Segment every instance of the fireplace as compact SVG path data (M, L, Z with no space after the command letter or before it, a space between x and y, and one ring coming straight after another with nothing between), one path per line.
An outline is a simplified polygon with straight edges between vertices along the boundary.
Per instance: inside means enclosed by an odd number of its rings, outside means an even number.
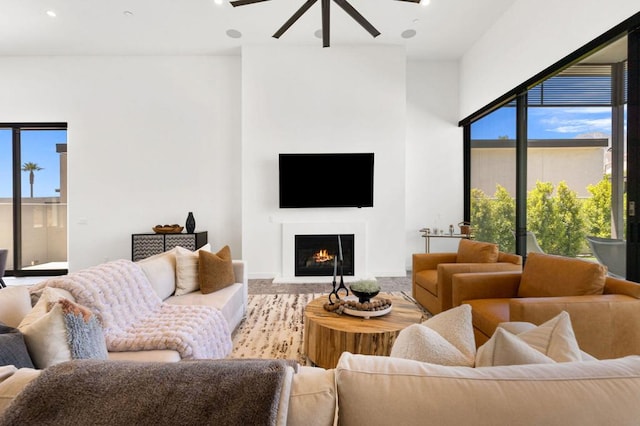
M295 235L295 276L333 276L334 270L334 264L339 258L339 248L338 237L339 235L342 250L343 262L343 272L344 276L353 276L355 271L354 264L355 234L323 234L321 235ZM340 275L340 266L338 261L338 267L337 274Z

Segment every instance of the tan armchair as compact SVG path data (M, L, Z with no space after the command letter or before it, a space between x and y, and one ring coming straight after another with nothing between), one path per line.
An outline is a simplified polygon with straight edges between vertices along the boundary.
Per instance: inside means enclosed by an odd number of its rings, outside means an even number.
M582 260L542 254L530 253L523 272L479 273L459 274L453 277L452 288L453 306L465 303L471 305L476 346L484 344L493 334L499 323L511 321L524 321L539 325L564 311L569 313L578 343L581 349L599 359L614 358L640 353L640 284L606 275L606 268L598 264Z
M469 240L461 240L457 253L427 253L413 254L412 261L412 294L415 299L432 314L436 314L453 307L452 300L452 279L455 274L475 272L522 271L522 258L518 255L500 252L497 245Z

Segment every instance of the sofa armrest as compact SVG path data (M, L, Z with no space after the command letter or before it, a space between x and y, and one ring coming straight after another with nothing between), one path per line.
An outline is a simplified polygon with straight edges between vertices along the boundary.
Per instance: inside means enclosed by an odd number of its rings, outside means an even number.
M622 294L630 296L640 300L640 284L634 282L628 281L624 279L607 276L605 281L604 294Z
M456 274L452 279L452 301L453 307L459 306L466 300L484 299L493 298L511 298L517 296L518 289L520 282L521 272L485 272Z
M457 253L420 253L412 255L412 270L414 274L420 271L430 269L434 270L437 269L438 265L442 263L455 263L457 258Z
M232 260L233 269L236 283L242 283L243 287L243 302L245 313L248 303L248 273L246 265L246 261L242 260Z
M499 262L506 262L521 266L522 264L522 256L516 254L503 252L499 252L498 261Z
M438 296L441 300L443 310L449 309L453 307L453 288L452 284L454 275L458 274L475 273L501 272L508 271L521 271L521 266L511 263L498 262L496 263L447 263L438 265Z
M620 357L632 354L640 354L640 300L626 295L611 294L607 295L594 295L530 298L519 298L510 300L510 321L527 321L538 325L565 311L569 313L576 338L581 349L599 359Z

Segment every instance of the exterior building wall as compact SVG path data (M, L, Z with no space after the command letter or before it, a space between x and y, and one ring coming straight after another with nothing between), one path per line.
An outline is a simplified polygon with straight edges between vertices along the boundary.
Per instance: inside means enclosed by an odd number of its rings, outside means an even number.
M606 148L600 147L564 147L560 148L528 148L527 191L531 191L535 186L537 181L550 182L555 186L561 181L565 181L570 189L576 192L579 198L589 198L590 194L587 189L588 185L598 183L604 176L604 161ZM511 195L515 197L515 148L476 148L472 150L471 174L471 187L481 189L489 198L496 192L496 183L504 186Z

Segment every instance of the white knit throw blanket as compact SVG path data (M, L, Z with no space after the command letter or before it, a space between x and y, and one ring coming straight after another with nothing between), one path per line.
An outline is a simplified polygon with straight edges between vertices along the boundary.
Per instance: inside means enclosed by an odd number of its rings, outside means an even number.
M164 303L155 292L141 268L133 262L123 259L92 267L63 276L50 279L34 287L31 291L36 291L46 286L61 288L70 292L78 303L90 309L99 316L102 322L108 350L113 352L169 349L178 351L182 359L215 359L227 357L232 348L232 344L228 324L219 310L209 306L185 305L172 305Z

